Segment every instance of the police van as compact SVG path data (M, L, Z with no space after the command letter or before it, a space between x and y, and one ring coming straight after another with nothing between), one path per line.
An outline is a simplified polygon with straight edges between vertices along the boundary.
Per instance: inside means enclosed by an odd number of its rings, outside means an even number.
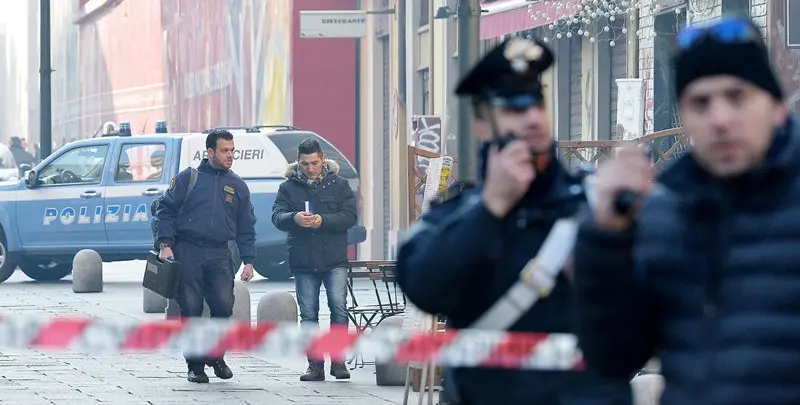
M97 250L105 262L145 259L153 244L149 210L152 200L163 193L174 176L187 167L197 167L206 155L205 141L207 133L166 133L166 123L158 122L155 134L131 136L129 124L120 122L119 132L73 142L61 148L38 164L20 180L0 182L0 282L5 281L18 267L31 279L43 281L59 280L70 273L74 254L83 249ZM256 224L258 258L254 266L261 275L274 280L284 280L290 277L286 263L286 235L271 224L271 208L288 163L296 158L296 147L300 140L310 137L320 140L326 153L343 167L340 173L358 193L358 176L352 165L339 151L317 134L288 126L274 127L232 128L236 150L232 169L245 180L251 192L254 211L258 220ZM366 238L366 230L358 225L350 231L349 244L362 243ZM297 140L291 148L288 140Z

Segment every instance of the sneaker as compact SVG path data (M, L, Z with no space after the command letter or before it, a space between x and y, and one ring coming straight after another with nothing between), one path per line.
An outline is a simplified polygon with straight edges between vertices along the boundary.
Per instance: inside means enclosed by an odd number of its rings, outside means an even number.
M206 363L209 366L213 368L215 374L218 378L227 380L232 378L233 376L232 370L228 367L224 360L214 360Z
M350 373L345 364L343 363L331 363L330 374L338 380L341 379L350 379Z
M323 365L311 364L308 368L305 374L300 376L300 381L325 381L324 367Z
M190 370L189 370L187 374L187 379L189 382L198 383L209 383L209 378L204 371Z

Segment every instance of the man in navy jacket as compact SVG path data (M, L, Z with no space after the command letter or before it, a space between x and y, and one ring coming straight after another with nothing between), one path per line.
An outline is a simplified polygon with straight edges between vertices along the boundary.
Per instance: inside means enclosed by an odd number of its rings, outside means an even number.
M651 164L641 151L625 150L597 171L597 205L581 227L575 251L575 276L578 289L580 321L580 343L589 366L606 377L629 377L652 356L660 357L665 384L661 405L800 405L800 274L800 128L796 119L788 117L781 88L771 67L761 33L748 19L726 18L708 27L689 28L679 34L674 62L676 89L682 121L692 144L691 151L666 170L653 185ZM629 214L613 209L615 199L624 189L638 193L644 198Z

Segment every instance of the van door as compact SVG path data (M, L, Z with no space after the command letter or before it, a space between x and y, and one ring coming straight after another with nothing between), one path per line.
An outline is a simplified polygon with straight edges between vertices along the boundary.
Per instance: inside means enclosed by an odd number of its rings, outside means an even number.
M107 209L106 228L109 244L117 253L145 252L153 247L153 237L150 224L150 206L153 200L165 192L174 171L173 164L175 160L170 158L175 152L173 138L156 139L152 138L139 139L133 137L118 142L113 153L112 169L113 175L109 183L106 200Z
M59 250L70 251L77 247L99 250L107 244L105 225L103 220L107 172L105 168L110 152L110 142L97 140L97 143L67 146L53 159L37 171L37 183L34 187L21 190L18 194L16 216L19 234L25 250L35 254L37 250L46 249L50 254Z

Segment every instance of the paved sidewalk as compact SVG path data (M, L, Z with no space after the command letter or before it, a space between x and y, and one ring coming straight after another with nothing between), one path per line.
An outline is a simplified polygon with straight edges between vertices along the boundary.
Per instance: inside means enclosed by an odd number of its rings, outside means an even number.
M303 358L274 359L245 355L230 355L226 358L234 373L234 378L226 381L215 378L211 369L206 369L211 379L211 384L193 384L185 380L185 364L180 354L85 355L76 353L31 351L11 352L0 352L0 403L27 404L87 404L103 402L117 404L157 404L216 403L220 405L261 404L273 405L292 404L329 404L370 405L402 403L402 387L378 387L375 382L374 367L368 366L351 371L352 379L348 381L335 381L330 375L328 381L313 383L299 381L299 375L305 371L306 364ZM0 314L36 315L47 314L78 314L113 318L162 319L163 315L143 313L140 282L143 266L139 261L105 265L105 292L95 294L73 294L70 281L48 284L28 282L24 275L16 274L8 281L0 285ZM293 291L293 283L269 283L265 281L256 281L249 284L254 317L258 300L265 291ZM329 322L324 292L321 296L321 322L323 328ZM358 300L369 300L372 285L357 289Z

